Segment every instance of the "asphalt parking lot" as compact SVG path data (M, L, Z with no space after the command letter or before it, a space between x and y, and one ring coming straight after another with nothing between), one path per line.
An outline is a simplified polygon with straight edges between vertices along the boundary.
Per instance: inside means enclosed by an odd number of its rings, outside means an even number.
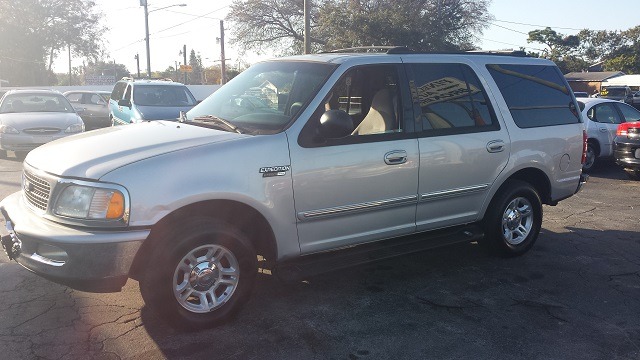
M0 357L10 359L146 359L150 358L189 359L477 359L640 359L640 182L628 181L622 170L610 163L593 170L590 181L582 192L554 207L545 206L543 229L536 245L524 257L505 259L489 256L474 244L458 245L313 277L296 284L284 284L271 276L261 274L252 298L235 320L210 330L193 333L178 332L168 327L145 308L136 282L131 279L121 293L107 294L84 293L51 283L28 272L2 254L0 262ZM20 188L21 163L16 159L0 159L0 198L4 197Z

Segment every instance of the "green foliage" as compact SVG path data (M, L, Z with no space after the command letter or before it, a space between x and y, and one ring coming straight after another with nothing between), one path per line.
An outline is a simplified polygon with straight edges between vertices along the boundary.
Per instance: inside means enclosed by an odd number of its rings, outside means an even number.
M203 69L202 60L200 54L196 54L195 50L191 50L188 63L192 68L192 72L188 74L188 84L203 84Z
M535 42L543 44L548 47L543 54L543 56L557 62L564 57L569 56L575 53L580 45L580 38L576 35L572 35L566 36L557 32L549 27L541 30L534 30L529 32L527 42Z
M313 4L310 17L312 49L318 51L349 47L377 45L405 45L417 50L430 51L441 51L473 48L473 43L492 18L488 13L489 0L397 0L393 1L373 0L315 0ZM267 49L279 51L283 54L302 54L303 38L303 0L235 0L228 17L233 23L232 41L249 50L259 51Z
M96 11L96 3L92 0L0 0L0 33L3 37L0 43L0 77L7 79L14 85L40 85L57 81L50 74L53 58L62 51L67 51L69 44L74 55L97 59L101 54L103 28L100 24L101 14Z

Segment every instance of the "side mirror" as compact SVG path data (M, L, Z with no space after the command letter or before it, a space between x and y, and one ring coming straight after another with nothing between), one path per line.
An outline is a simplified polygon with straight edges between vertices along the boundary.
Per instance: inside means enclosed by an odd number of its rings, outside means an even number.
M320 118L319 134L325 138L330 139L342 138L350 135L354 128L353 122L350 116L345 111L339 110L328 110Z
M127 99L122 99L118 101L118 106L121 106L131 108L132 106L131 101Z

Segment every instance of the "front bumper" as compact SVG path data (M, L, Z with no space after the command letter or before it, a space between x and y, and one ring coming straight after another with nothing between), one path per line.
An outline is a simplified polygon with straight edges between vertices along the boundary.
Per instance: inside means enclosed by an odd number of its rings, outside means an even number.
M42 218L29 209L24 202L21 191L10 195L0 203L0 211L5 218L7 234L2 237L2 244L8 256L30 271L50 280L79 290L93 292L118 292L128 279L128 274L136 254L142 243L149 235L150 230L131 230L127 231L105 230L98 230L65 226Z
M30 151L41 145L73 134L61 132L51 135L39 135L17 134L1 134L0 139L0 149L14 151Z

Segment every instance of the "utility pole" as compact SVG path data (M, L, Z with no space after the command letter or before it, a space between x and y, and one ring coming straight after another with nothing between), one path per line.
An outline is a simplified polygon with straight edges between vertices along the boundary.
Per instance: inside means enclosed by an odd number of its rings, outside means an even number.
M304 54L311 54L310 29L310 16L311 0L304 0L304 35L303 33L304 41Z
M137 67L137 76L139 80L140 77L140 67L139 58L139 54L137 54L133 57L136 59Z
M72 72L71 55L71 45L69 42L68 47L68 53L69 71L69 86L73 85L72 84Z
M183 49L184 63L185 66L187 65L187 56L186 49L186 45L187 44L183 45ZM186 86L187 82L187 75L186 68L185 68L184 75L184 83Z
M220 35L221 57L221 85L224 85L226 82L226 71L225 58L224 37L224 24L223 20L220 20Z
M147 0L140 0L141 5L144 7L145 23L145 33L146 37L145 38L146 42L147 70L147 75L150 79L151 77L150 52L149 35L148 11Z

